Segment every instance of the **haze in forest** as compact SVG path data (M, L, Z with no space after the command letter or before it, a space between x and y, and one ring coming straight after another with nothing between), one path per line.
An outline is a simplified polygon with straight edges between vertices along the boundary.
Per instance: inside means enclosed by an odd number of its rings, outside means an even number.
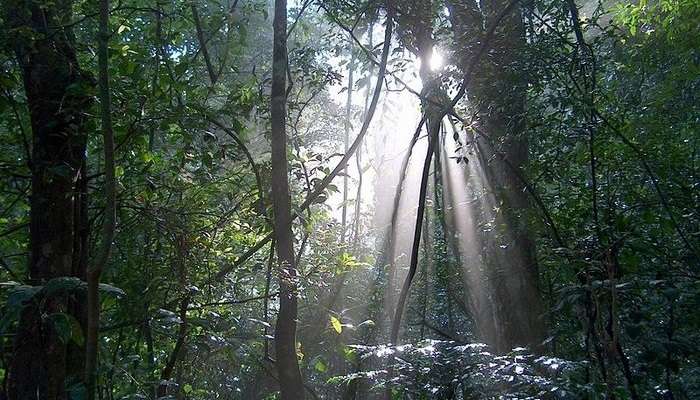
M0 59L0 400L176 400L643 399L682 400L700 398L699 330L700 183L699 179L700 5L697 1L453 0L118 0L2 0Z

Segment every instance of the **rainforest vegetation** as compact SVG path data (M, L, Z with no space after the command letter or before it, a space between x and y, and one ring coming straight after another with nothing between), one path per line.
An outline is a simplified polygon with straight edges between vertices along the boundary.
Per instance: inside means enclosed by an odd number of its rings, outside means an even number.
M579 399L682 400L700 397L700 0L0 0L0 400L206 400Z

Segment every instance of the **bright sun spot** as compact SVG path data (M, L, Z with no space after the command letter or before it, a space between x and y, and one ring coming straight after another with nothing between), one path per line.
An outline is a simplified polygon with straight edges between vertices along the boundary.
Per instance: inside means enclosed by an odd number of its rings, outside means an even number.
M434 48L431 57L429 58L428 65L431 71L436 72L442 70L444 66L445 61L443 55L438 48ZM420 57L415 60L415 66L417 70L421 68L422 60Z
M443 68L444 59L441 53L436 49L434 49L432 55L430 59L430 69L433 71L437 71Z

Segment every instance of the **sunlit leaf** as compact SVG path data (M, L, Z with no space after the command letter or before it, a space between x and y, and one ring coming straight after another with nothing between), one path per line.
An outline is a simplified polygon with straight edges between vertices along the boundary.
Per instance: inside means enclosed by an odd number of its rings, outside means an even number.
M332 328L337 332L335 333L341 334L342 332L342 324L339 319L333 316L330 317L330 321Z
M317 371L322 373L327 371L328 369L327 365L324 362L321 358L318 358L315 364L314 363L314 367Z

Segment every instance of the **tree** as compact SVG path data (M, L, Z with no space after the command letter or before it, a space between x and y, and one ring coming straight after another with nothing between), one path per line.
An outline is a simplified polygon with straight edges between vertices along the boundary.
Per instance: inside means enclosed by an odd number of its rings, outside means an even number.
M94 400L96 396L96 385L99 348L100 303L99 286L102 271L108 261L115 232L116 222L116 187L114 149L114 138L111 114L111 104L109 84L109 74L108 47L110 34L109 23L109 0L100 0L98 44L99 81L98 81L105 166L105 179L106 203L102 233L102 243L98 257L94 264L89 266L86 274L87 286L87 297L86 348L85 377L87 396L88 400Z
M275 243L277 250L278 276L280 288L280 309L275 327L275 345L276 363L280 385L281 399L286 400L304 399L305 393L297 358L297 343L296 338L298 289L294 247L294 236L292 230L291 202L288 179L286 120L287 20L287 7L286 0L275 0L272 83L271 102L271 115L272 129L271 136L272 158L272 173L271 177L275 232Z
M13 36L14 52L22 74L32 130L29 261L28 274L32 285L44 285L53 280L69 277L83 278L85 274L87 214L84 190L80 188L86 181L85 153L89 127L87 111L91 105L94 84L90 75L79 66L75 48L75 39L70 24L73 4L69 1L47 4L36 1L6 1L4 5L8 25ZM80 376L82 361L76 361L67 351L67 341L61 337L59 325L51 322L59 320L77 321L82 319L80 302L65 293L32 299L31 305L23 309L15 339L13 355L8 374L8 398L13 399L45 398L50 400L67 398L65 382L67 378Z
M482 242L476 246L488 254L465 254L465 262L471 263L480 258L484 260L485 277L472 278L471 285L487 285L487 291L474 290L469 293L484 293L486 297L474 299L469 304L479 304L472 311L482 338L502 353L523 344L537 350L544 339L543 311L538 286L538 272L533 243L528 232L527 214L529 207L528 193L518 175L526 163L528 151L524 117L526 81L521 67L525 41L522 17L514 2L499 1L490 3L482 10L474 1L448 1L454 37L458 44L459 64L463 71L471 69L471 63L476 62L475 78L470 80L466 86L470 106L477 118L471 132L477 156L472 162L484 171L485 178L490 185L485 196L474 209L474 213L487 220L493 218L497 228L493 234L475 240ZM489 56L475 61L483 42L488 35L491 42ZM483 268L473 263L472 271ZM490 211L490 207L498 209L493 216ZM494 28L487 31L481 27Z
M530 2L416 1L300 1L281 5L273 17L269 0L192 3L188 0L149 3L142 0L63 2L4 0L0 45L0 399L255 399L312 397L316 399L429 398L571 398L688 399L700 397L697 262L699 247L697 47L700 12L697 2L669 0L623 4L544 0ZM438 53L444 62L426 62Z

